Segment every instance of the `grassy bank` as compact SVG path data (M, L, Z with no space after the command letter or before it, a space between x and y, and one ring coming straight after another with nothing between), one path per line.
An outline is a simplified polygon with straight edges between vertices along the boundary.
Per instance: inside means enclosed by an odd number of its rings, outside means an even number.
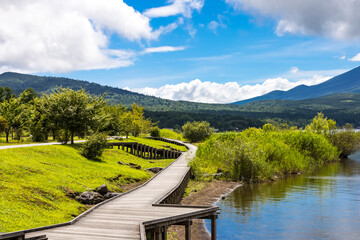
M79 203L69 196L100 186L105 183L111 191L122 192L130 184L136 182L144 182L153 175L144 169L152 167L164 167L174 160L157 160L152 163L148 160L138 158L123 151L115 148L105 150L101 161L90 161L78 154L78 146L71 146L57 145L55 146L47 146L23 148L0 150L1 155L0 162L0 232L7 232L59 223L71 220L89 207ZM118 161L125 163L134 163L141 166L142 170L137 170L125 165L119 165ZM156 144L169 145L164 142L152 141Z
M283 130L267 128L262 129L250 128L242 132L238 133L231 132L214 135L204 143L199 145L196 157L191 163L192 170L198 179L205 178L211 178L212 175L222 171L222 178L237 181L255 182L275 179L280 176L292 173L298 173L325 164L326 162L339 160L340 153L336 147L332 145L325 136L308 131L304 131L295 129L289 129Z

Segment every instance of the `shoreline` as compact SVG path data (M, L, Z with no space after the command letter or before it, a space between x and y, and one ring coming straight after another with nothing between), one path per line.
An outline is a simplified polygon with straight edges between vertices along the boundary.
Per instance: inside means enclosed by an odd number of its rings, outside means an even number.
M242 186L243 184L236 182L222 181L217 180L210 182L206 182L204 187L200 191L192 193L181 201L181 205L198 205L213 206L221 199L229 194L237 188ZM210 234L206 228L204 220L198 219L194 220L191 228L191 235L193 239L210 239ZM168 230L168 240L176 240L185 239L184 228L183 226L171 226Z

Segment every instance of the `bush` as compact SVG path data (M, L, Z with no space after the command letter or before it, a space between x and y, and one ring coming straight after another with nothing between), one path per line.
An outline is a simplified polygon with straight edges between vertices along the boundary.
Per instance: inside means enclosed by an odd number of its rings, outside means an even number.
M338 160L339 153L336 148L328 141L326 137L312 132L302 131L294 129L290 130L282 130L268 126L263 129L250 128L240 133L228 132L230 133L222 133L211 136L208 140L199 145L195 158L191 161L190 165L195 176L199 178L216 173L220 168L223 172L223 178L236 181L241 180L247 182L257 182L272 179L276 176L285 174L302 172L324 164L328 161Z
M345 158L359 150L360 146L360 139L359 137L353 129L352 125L347 125L341 129L339 129L330 136L330 140L334 146L338 148L338 150L342 153L339 155L343 158Z
M102 154L107 147L107 135L103 133L96 133L91 136L88 139L83 145L80 151L81 155L82 155L88 159L93 160L99 160Z
M203 141L209 137L214 133L214 128L210 127L210 123L205 121L200 122L196 121L192 122L188 122L184 125L182 126L183 134L184 138L185 138L191 142L199 142Z
M150 130L150 136L153 137L160 137L160 129L157 127L152 127Z

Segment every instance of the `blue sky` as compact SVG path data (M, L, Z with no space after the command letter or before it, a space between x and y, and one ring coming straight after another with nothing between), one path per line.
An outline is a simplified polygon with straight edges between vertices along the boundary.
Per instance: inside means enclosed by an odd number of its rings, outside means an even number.
M257 96L276 89L286 90L301 84L311 85L319 83L333 76L358 66L360 47L359 43L360 27L356 26L360 19L357 15L360 4L350 0L339 1L335 0L324 1L296 0L291 1L281 0L173 0L166 1L112 0L101 1L93 0L64 1L56 0L52 1L36 0L27 3L20 0L5 0L0 9L0 67L0 71L14 71L44 75L69 77L132 90L165 98L207 102L230 102Z

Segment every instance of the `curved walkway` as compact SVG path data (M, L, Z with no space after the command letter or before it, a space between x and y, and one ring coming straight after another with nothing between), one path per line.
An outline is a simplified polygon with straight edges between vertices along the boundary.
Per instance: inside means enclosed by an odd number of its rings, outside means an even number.
M216 215L217 207L206 208L202 207L191 207L167 204L163 205L157 204L161 198L162 199L174 190L183 180L190 170L187 165L188 159L193 157L196 151L196 146L189 144L184 144L190 149L187 153L182 155L170 165L142 186L136 189L104 203L97 207L73 220L72 223L55 226L48 229L36 229L24 231L26 238L46 234L49 240L95 240L128 239L146 239L145 234L145 230L150 230L153 238L158 239L166 239L166 232L167 226L175 224L185 225L185 229L189 229L192 218L208 218L210 209L212 220ZM187 231L187 239L190 239L189 231Z

